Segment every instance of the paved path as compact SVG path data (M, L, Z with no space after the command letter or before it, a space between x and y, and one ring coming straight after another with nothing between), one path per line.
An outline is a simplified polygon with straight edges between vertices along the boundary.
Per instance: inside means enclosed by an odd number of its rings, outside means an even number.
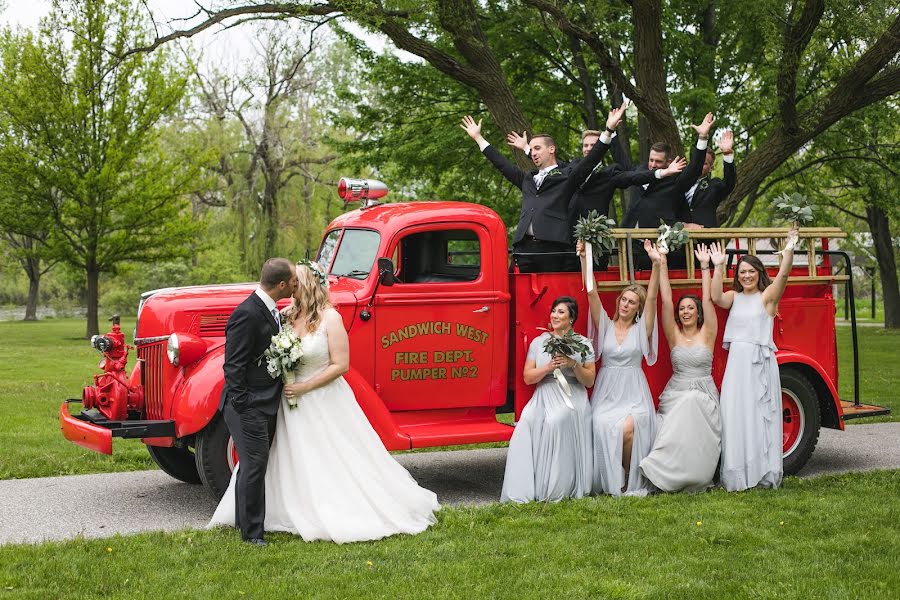
M215 503L202 486L179 483L160 471L133 472L0 481L0 544L69 539L78 536L92 538L145 531L202 528L214 511ZM480 504L498 501L506 453L506 449L481 449L446 452L427 452L403 454L398 457L420 484L436 492L444 505ZM805 477L839 472L900 468L900 423L880 423L876 424L848 426L845 432L823 429L816 451L800 475Z

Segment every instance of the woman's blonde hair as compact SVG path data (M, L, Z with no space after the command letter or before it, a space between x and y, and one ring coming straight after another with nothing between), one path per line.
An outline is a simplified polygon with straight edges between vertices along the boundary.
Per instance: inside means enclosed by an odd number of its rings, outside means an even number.
M642 314L646 301L647 293L644 287L638 284L632 284L623 289L617 297L615 304L613 321L617 321L619 318L619 304L623 296L627 292L633 292L638 296L639 300L638 310L635 316L636 321Z
M306 261L297 262L298 286L291 305L287 308L286 315L287 321L292 324L301 317L305 320L305 327L308 332L315 331L321 322L325 311L332 307L329 298L329 291L327 275L322 272L316 264Z

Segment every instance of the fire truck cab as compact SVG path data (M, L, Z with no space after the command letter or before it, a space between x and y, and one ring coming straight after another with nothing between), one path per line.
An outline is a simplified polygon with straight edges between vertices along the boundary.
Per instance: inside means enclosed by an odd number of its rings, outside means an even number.
M529 342L546 326L552 299L569 294L587 307L580 273L510 273L506 226L492 209L476 204L453 202L377 203L367 199L365 206L334 219L325 232L316 259L329 277L331 298L350 336L351 369L345 376L368 419L388 450L505 441L511 436L514 426L497 419L500 412L520 415L533 390L521 378ZM110 333L92 341L103 354L102 372L80 398L64 401L58 414L64 437L101 453L112 453L112 437L141 438L159 467L179 480L204 484L216 498L224 493L238 456L217 407L223 383L224 329L232 310L256 288L254 283L156 290L142 294L134 340L138 364L126 373L127 346L117 322ZM840 230L820 228L801 231L808 251L799 254L776 320L774 333L783 388L785 473L795 473L806 463L815 446L821 426L842 429L845 418L884 413L883 409L842 402L837 392L838 370L832 285L847 278L833 273L827 238L844 237ZM634 272L629 253L631 240L655 236L655 230L614 230L620 249L606 270L595 273L604 305L610 307L619 290L631 281L647 280L650 272ZM694 239L739 240L730 253L756 252L756 240L784 235L785 229L693 230L685 252L692 253ZM653 396L657 398L672 372L665 337L660 335L659 362L645 369ZM691 259L686 269L671 273L675 295L699 292L700 282ZM728 354L718 346L713 365L713 378L720 384ZM574 327L581 333L587 332L586 310ZM344 184L343 195L367 194ZM72 415L68 404L83 403L81 413ZM727 313L720 311L720 342ZM734 274L730 262L726 281Z

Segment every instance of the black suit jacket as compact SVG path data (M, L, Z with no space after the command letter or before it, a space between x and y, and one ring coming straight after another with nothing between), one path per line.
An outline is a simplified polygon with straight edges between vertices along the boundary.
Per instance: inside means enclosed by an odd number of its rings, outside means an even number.
M736 168L734 162L724 162L724 180L716 178L701 178L689 204L691 217L691 222L700 224L706 227L717 227L719 224L716 212L718 205L732 192L736 185ZM704 179L708 180L707 185L703 184Z
M616 189L626 188L636 185L648 184L656 179L654 171L646 170L624 170L618 163L601 168L596 168L588 177L579 188L574 198L570 212L570 223L573 227L579 218L587 215L591 210L595 210L601 215L609 216L609 212L611 201Z
M534 237L540 240L569 243L571 236L569 213L570 204L578 187L608 151L609 145L598 141L588 155L578 163L559 167L559 173L545 176L539 190L535 184L533 177L538 171L526 172L514 165L504 157L492 146L487 146L482 153L502 173L505 178L522 191L522 211L513 239L513 244L520 242L525 236L530 224L534 233Z
M276 415L283 385L281 379L273 379L267 371L265 358L263 354L270 344L272 336L278 333L278 326L261 298L254 292L237 307L228 320L226 327L225 358L223 367L225 381L219 405L221 411L228 401L239 413L249 408L255 408L267 415Z
M628 210L620 226L624 228L657 228L661 220L670 225L676 221L690 222L690 210L684 195L696 181L702 171L706 155L706 149L698 150L695 144L689 165L679 175L654 180L641 192L637 201L630 203Z

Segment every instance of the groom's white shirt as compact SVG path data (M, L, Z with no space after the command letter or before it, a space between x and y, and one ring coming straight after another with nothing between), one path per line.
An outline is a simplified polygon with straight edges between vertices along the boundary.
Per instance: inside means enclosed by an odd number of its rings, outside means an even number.
M276 302L261 288L259 287L254 291L263 301L268 311L271 313L272 310L277 308Z

